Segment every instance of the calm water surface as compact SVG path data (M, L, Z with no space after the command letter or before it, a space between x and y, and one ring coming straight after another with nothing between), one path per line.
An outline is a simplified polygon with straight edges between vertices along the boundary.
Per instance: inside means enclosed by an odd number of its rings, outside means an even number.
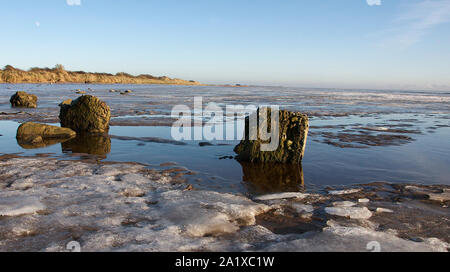
M58 105L63 99L76 98L73 90L90 88L93 95L99 96L111 106L114 117L112 123L125 121L125 125L111 127L110 138L79 139L38 149L25 149L16 142L15 135L20 120L0 120L0 154L18 153L26 155L49 154L53 157L68 159L86 158L88 153L104 161L133 161L148 164L152 167L163 168L161 164L171 162L197 173L187 178L197 187L221 191L242 192L253 194L298 190L314 191L328 185L344 185L378 181L432 184L450 184L450 128L449 111L450 94L443 92L435 92L314 90L266 87L235 88L211 87L92 85L0 85L0 112L13 113L18 109L10 109L8 98L16 90L26 90L37 94L40 99L39 110L24 110L44 122L51 124L57 122ZM302 166L243 164L227 157L235 156L233 149L238 141L211 142L214 145L200 146L198 141L185 141L182 145L171 142L170 126L159 126L152 122L167 118L173 105L192 102L194 96L204 96L205 103L211 101L224 105L228 103L233 104L267 103L278 104L287 109L308 112L311 117L311 132ZM398 135L408 137L406 141L395 141L377 146L356 140L338 143L354 144L353 148L343 148L328 143L337 139L341 133L375 136L382 133L386 135ZM109 89L133 89L133 95L122 96L116 93L110 93ZM383 132L389 127L396 131ZM125 126L128 120L133 126ZM141 122L145 126L135 126Z

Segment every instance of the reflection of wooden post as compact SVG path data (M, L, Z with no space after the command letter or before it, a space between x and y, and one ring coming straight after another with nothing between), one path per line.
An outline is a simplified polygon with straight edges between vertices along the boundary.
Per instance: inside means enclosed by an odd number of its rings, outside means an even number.
M240 162L243 172L243 180L251 193L264 193L287 192L294 192L304 190L304 176L303 169L301 164L288 164L266 163L256 163Z

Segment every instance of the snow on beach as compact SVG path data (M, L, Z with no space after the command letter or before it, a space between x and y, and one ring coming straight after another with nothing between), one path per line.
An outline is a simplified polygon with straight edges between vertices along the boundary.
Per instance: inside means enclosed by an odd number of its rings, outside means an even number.
M97 164L78 161L63 161L45 158L13 158L0 160L0 251L65 251L68 242L79 241L82 251L328 251L332 250L367 251L366 244L374 240L381 244L384 251L447 251L448 244L437 239L424 239L420 243L398 238L393 231L379 232L373 225L365 221L359 225L343 226L330 219L322 231L299 234L276 234L258 223L257 217L272 210L282 210L290 206L301 212L315 212L310 204L306 210L297 202L308 196L296 194L279 194L252 200L246 196L198 190L186 190L186 185L168 174L148 169L144 165L123 163L113 164Z

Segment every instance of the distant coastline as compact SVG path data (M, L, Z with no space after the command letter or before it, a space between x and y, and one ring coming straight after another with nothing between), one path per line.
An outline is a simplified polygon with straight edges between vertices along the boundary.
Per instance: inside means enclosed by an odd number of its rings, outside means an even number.
M4 69L0 69L0 83L10 83L14 84L25 83L49 83L56 84L60 83L97 84L159 84L182 85L204 85L194 80L186 80L174 78L170 78L165 76L157 77L146 74L135 76L122 72L116 74L102 73L96 73L80 71L68 71L61 65L57 65L53 68L32 68L27 71L15 68L8 64Z

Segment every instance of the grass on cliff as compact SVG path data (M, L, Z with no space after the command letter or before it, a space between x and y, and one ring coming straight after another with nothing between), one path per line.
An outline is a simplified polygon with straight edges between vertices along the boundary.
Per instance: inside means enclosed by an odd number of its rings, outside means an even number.
M156 77L151 75L143 74L138 76L134 76L123 72L115 74L103 73L93 73L81 71L66 71L62 65L57 65L53 68L32 68L27 71L15 68L10 65L6 65L2 71L0 68L0 83L88 83L111 84L168 84L191 85L199 85L199 83L195 81L190 81L179 79L174 79L163 76L164 77Z

